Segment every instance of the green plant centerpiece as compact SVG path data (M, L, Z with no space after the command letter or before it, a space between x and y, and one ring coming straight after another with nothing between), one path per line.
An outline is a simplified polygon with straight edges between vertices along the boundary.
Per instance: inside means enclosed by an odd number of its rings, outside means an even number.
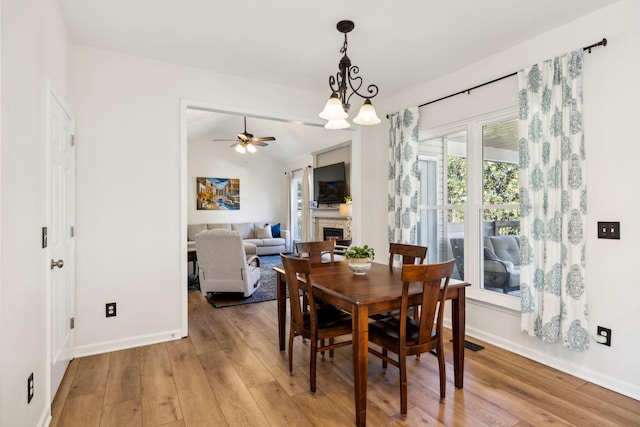
M375 253L374 248L365 245L363 246L351 246L343 255L348 259L349 267L355 275L364 275L371 267L371 260L373 260Z

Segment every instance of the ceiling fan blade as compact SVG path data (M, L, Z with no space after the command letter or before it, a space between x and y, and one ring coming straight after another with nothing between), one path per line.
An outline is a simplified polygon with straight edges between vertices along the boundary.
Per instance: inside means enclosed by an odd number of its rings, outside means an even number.
M229 147L233 147L240 144L240 142L237 142L233 144Z
M252 142L251 140L251 144L257 146L259 146L264 147L269 145L266 143L253 140Z
M212 139L212 141L217 142L237 142L237 139Z
M276 140L275 137L254 137L253 139L252 137L252 142L257 142L270 141L274 141Z

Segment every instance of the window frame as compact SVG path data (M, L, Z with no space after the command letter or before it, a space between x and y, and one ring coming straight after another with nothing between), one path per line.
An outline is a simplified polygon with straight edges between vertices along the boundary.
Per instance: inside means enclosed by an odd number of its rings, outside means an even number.
M485 289L480 286L482 269L483 249L481 244L482 234L482 211L489 206L494 209L504 206L512 207L512 205L484 205L483 192L483 153L482 132L483 126L502 121L511 120L518 117L518 106L511 107L471 117L425 130L419 134L419 143L432 139L441 138L459 132L466 131L467 181L467 200L464 206L465 217L464 228L464 260L465 280L472 284L467 289L466 296L471 299L485 302L494 305L517 311L521 309L520 298ZM436 206L419 205L417 210L430 209L453 209L460 206L444 204Z

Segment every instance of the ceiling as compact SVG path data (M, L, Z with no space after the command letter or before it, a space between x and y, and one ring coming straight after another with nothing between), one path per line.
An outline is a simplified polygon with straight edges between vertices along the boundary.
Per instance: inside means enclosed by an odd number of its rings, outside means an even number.
M262 0L215 1L211 0L114 0L105 1L59 0L73 43L95 47L302 89L329 96L328 77L337 71L343 37L336 29L336 23L345 18L355 22L355 28L349 35L349 55L354 65L358 65L366 84L378 84L381 98L388 94L396 94L447 74L612 3L617 0L456 0L405 0L394 3L366 0L327 0L320 2L293 0L266 1ZM278 133L275 129L261 129L256 121L253 129L248 119L249 132L259 135ZM241 117L231 135L242 132ZM318 110L322 108L325 99L318 99ZM197 121L201 127L204 120L202 116Z

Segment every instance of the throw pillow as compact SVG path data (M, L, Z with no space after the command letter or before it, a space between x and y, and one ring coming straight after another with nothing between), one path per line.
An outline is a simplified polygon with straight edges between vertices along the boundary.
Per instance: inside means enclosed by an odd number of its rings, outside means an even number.
M278 224L271 224L271 231L273 238L278 238L282 237L280 236L281 230L280 232L281 227L280 223L276 223Z
M264 226L257 226L255 230L256 232L256 238L259 239L269 239L273 237L272 234L272 229L271 225L267 224Z

